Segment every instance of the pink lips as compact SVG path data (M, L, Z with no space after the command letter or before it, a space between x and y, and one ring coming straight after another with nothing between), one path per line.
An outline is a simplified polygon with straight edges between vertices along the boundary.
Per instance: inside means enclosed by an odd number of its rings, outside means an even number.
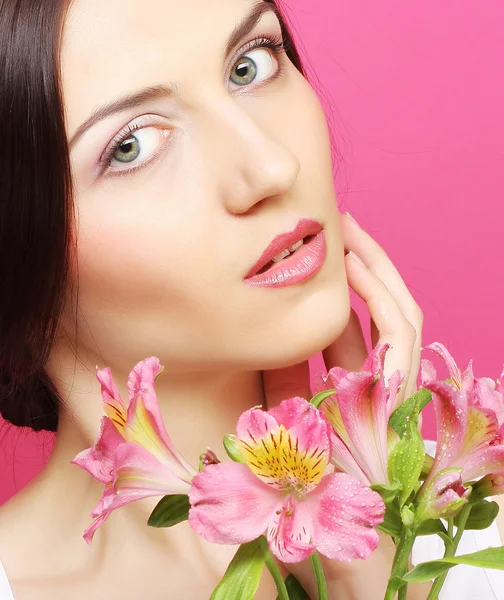
M321 224L311 219L301 219L293 231L279 235L270 243L259 259L250 270L245 278L246 283L256 286L275 287L281 287L298 283L307 279L316 273L324 262L326 255L326 247L325 234ZM273 257L307 236L311 236L309 240L305 240L302 246L287 257L269 267L265 272L258 272L271 262Z

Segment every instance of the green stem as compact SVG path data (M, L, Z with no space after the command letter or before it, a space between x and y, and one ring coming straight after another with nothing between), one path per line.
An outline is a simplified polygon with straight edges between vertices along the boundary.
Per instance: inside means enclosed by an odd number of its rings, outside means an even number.
M390 577L384 600L393 600L397 591L397 587L393 579L396 577L401 577L407 572L409 564L409 558L415 538L415 535L413 531L403 526L403 529L396 550L392 567L391 577ZM399 599L403 600L406 598L407 588L407 584L404 584L399 590Z
M459 524L457 528L457 532L450 544L446 544L444 557L454 557L472 507L470 504L466 504L462 510L459 517ZM437 600L439 592L444 584L448 571L445 571L442 575L438 576L434 581L427 600ZM451 538L453 535L453 519L448 520L448 534Z
M314 573L317 585L318 596L318 600L328 600L328 596L326 580L320 558L316 550L310 556L310 560Z
M279 569L275 560L271 554L268 549L266 556L265 563L272 576L278 592L277 600L289 600L289 595L285 583L284 579Z

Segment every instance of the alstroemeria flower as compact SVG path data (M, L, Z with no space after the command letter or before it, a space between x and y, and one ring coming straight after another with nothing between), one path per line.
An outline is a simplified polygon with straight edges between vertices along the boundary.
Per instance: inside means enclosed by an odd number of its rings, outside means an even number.
M426 485L425 491L420 496L418 511L422 521L427 519L444 518L449 518L458 512L461 507L465 504L470 493L470 489L463 486L461 475L462 469L448 468L437 473Z
M466 370L462 373L445 346L437 342L425 347L434 352L443 359L448 368L451 381L442 381L437 379L435 368L429 360L423 359L421 363L421 385L432 392L437 424L437 445L433 464L420 493L421 498L434 479L445 469L460 469L460 482L464 484L472 480L488 475L497 476L504 475L504 446L502 442L504 411L504 401L501 384L487 378L474 379L471 360ZM459 487L460 497L465 498L463 487Z
M388 424L390 415L393 411L397 394L404 377L398 370L393 373L386 384L383 371L386 352L390 349L390 344L381 344L376 346L367 358L359 372L352 372L339 367L331 368L327 375L320 373L315 377L313 388L314 393L336 388L336 393L323 402L321 408L333 428L336 435L333 441L335 448L332 459L333 464L340 470L351 474L367 484L389 484L387 465L389 452L394 444L399 439L396 433Z
M113 510L137 500L153 496L188 493L192 479L196 472L178 453L164 427L159 409L154 386L155 377L163 370L155 356L138 363L131 372L128 379L129 402L125 405L115 385L109 367L96 372L101 385L104 409L107 416L102 418L100 434L94 446L79 453L72 462L87 471L105 486L103 496L90 515L95 519L83 536L89 544L95 532Z
M297 562L303 560L316 549L330 558L346 561L369 556L378 544L378 535L374 528L383 521L385 507L379 495L350 475L343 473L323 474L331 458L330 427L323 415L312 405L302 398L292 398L267 411L254 408L242 414L237 425L237 435L244 462L229 462L209 465L194 478L189 495L190 503L189 522L195 531L210 542L224 544L241 544L266 534L271 551L283 562Z

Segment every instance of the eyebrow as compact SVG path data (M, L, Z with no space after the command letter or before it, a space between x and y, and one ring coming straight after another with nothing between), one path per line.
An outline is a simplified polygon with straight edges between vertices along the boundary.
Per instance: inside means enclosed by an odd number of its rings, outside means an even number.
M83 135L98 122L117 113L139 106L153 100L178 95L178 86L174 85L169 86L163 85L156 85L147 87L133 93L120 98L98 108L92 114L85 122L80 125L72 137L69 143L70 151ZM279 16L275 6L263 0L260 0L244 18L236 25L231 34L226 45L225 56L228 56L234 47L238 44L240 40L251 32L261 18L264 13L272 12Z

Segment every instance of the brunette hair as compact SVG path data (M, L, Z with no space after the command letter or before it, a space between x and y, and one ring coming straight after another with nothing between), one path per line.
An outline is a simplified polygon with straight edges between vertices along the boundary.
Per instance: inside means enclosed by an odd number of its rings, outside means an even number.
M54 340L69 281L73 218L72 184L61 87L60 58L61 33L69 0L0 0L0 129L2 140L0 154L0 414L12 424L38 430L57 431L60 399L44 368ZM274 5L280 20L287 55L298 70L305 74L289 28L279 9L277 0L263 0Z

